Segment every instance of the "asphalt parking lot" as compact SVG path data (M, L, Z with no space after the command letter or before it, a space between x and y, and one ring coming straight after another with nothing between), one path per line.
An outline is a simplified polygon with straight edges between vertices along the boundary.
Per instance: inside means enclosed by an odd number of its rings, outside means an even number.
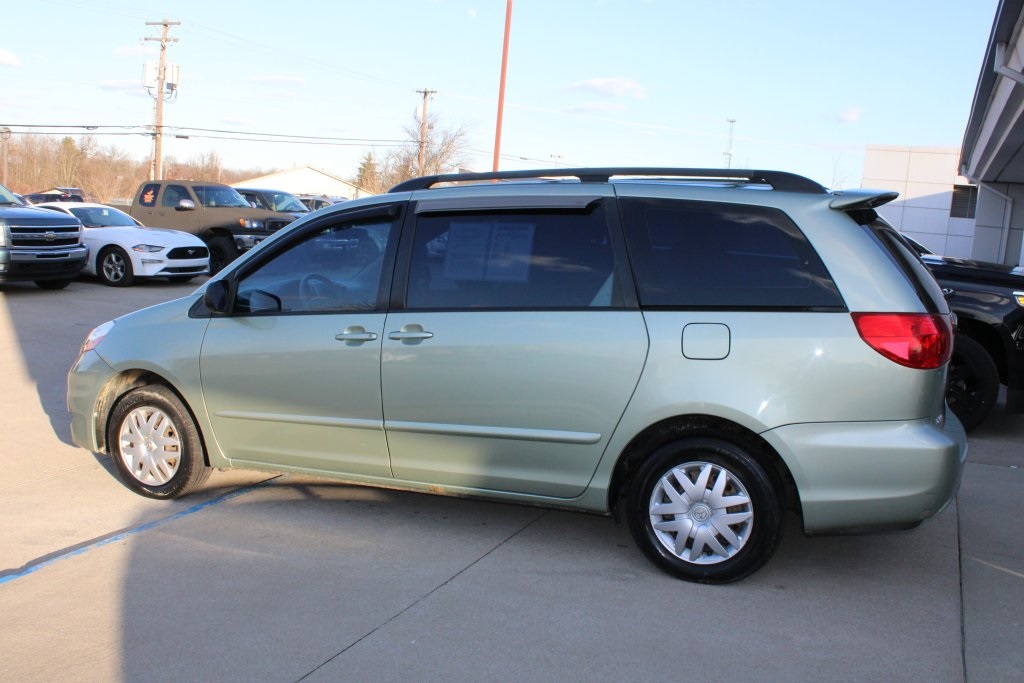
M957 503L913 531L881 535L805 539L791 518L781 548L767 567L740 583L716 587L682 583L659 572L636 550L625 527L600 516L348 486L314 478L249 472L217 472L198 494L171 503L148 500L131 493L116 480L110 461L71 444L64 378L86 333L105 320L146 305L191 293L196 284L145 283L119 291L84 279L57 293L26 285L0 286L0 681L439 681L443 680L1024 681L1024 416L996 415L971 435L969 461Z

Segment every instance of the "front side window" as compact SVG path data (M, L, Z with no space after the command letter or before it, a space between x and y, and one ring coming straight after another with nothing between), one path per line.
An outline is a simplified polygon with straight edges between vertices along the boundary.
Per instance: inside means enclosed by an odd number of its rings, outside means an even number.
M373 219L362 222L337 224L322 228L277 254L240 279L237 290L235 313L315 313L376 310L379 306L384 256L394 232L394 223L389 219Z
M415 233L407 303L409 309L540 309L610 307L614 301L613 255L604 208L599 203L587 211L522 211L419 215Z
M203 206L212 208L220 207L251 208L246 200L233 188L225 186L209 185L194 185L193 189L199 201Z
M844 303L832 279L818 256L799 229L781 210L767 207L673 200L628 198L620 200L627 242L634 263L642 306L696 308L779 308L783 309L844 308Z

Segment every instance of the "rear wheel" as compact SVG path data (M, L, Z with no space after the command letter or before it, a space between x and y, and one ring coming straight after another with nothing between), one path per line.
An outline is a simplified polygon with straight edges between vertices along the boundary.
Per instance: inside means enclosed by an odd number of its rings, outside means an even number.
M661 447L647 459L631 482L627 500L630 529L636 544L654 564L678 578L701 583L725 583L741 579L763 566L775 551L781 536L782 507L771 479L749 450L727 440L707 437L687 437Z
M963 424L965 430L970 430L981 424L997 401L1000 382L998 369L993 359L982 345L964 334L956 334L950 363L947 390L947 401L950 408Z
M124 287L132 285L135 279L131 259L124 250L116 246L110 246L103 249L97 257L97 274L101 282L106 285L116 287Z
M133 390L124 396L112 412L107 431L107 443L119 476L127 487L142 495L153 498L174 498L188 494L206 480L211 470L205 464L203 447L196 427L188 411L178 397L166 387L159 385L150 385Z

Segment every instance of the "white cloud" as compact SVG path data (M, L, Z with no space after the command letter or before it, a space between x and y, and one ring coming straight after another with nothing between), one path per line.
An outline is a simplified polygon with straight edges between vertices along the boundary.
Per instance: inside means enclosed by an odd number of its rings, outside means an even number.
M22 65L20 58L12 52L4 48L0 48L0 66L21 67Z
M561 110L564 114L580 114L607 113L623 111L626 107L619 103L599 103L593 102L577 105Z
M305 79L301 76L285 75L267 75L265 76L252 76L246 79L247 81L261 85L274 86L300 86L305 83Z
M137 57L141 56L145 57L156 56L159 50L153 45L136 44L138 45L125 45L115 48L114 54L119 57Z
M141 79L136 80L128 79L106 79L98 82L97 85L100 89L115 92L139 96L146 96L146 92L142 85Z
M848 106L838 114L838 119L841 123L854 124L859 123L862 115L862 111L860 107L854 106Z
M637 99L644 99L646 95L646 87L632 79L617 77L597 78L574 82L564 87L568 90L581 90L595 93L603 96L622 97Z

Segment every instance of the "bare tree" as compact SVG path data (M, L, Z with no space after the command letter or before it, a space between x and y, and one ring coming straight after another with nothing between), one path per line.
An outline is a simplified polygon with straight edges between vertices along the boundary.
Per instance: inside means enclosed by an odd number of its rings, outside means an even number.
M424 150L424 169L426 175L454 172L464 164L469 132L466 128L448 129L440 127L436 116L428 114ZM385 189L406 180L416 177L418 161L421 128L419 115L415 115L413 123L404 129L409 144L397 148L388 153L379 166L378 173L380 182L379 187Z

